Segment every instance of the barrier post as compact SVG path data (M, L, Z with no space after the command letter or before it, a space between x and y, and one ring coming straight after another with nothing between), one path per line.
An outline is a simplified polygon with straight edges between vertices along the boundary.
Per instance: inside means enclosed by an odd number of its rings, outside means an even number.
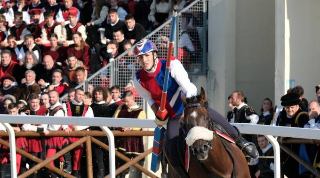
M11 167L11 178L17 178L17 172L16 155L16 150L15 135L14 131L12 127L9 123L3 123L3 125L6 129L7 130L9 135L10 151Z
M109 146L109 166L110 176L111 178L115 178L115 149L114 136L110 129L109 128L105 126L101 126L101 129L107 134Z
M87 177L89 178L93 178L93 173L92 158L92 153L91 140L91 136L87 136L86 147L87 159L86 157L87 161Z
M280 157L280 147L278 141L271 135L265 135L265 137L269 140L273 147L274 151L274 177L278 178L278 176L279 178L281 174Z

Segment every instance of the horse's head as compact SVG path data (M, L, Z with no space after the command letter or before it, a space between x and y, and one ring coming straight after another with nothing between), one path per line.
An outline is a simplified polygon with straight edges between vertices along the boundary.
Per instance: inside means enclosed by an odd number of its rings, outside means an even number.
M201 90L200 95L190 98L186 99L186 105L184 111L184 116L183 121L185 125L185 128L188 133L186 140L187 144L191 147L194 155L196 155L198 160L204 160L208 158L208 153L212 146L213 132L211 131L212 127L212 123L209 115L207 110L208 104L206 100L205 93L204 89L202 87Z

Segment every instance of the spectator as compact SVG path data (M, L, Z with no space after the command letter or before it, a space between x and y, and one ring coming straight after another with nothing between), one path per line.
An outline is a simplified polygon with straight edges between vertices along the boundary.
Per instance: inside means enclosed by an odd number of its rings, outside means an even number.
M63 4L60 8L56 16L56 20L59 24L60 22L62 26L65 26L70 23L68 16L70 15L70 10L73 11L74 15L76 19L76 21L79 21L80 19L80 9L78 5L74 3L73 4L73 0L63 0ZM75 8L77 9L74 9ZM75 13L76 12L78 13Z
M44 116L46 115L47 109L45 106L41 106L40 103L40 99L38 95L34 93L33 93L29 96L28 101L28 111L29 115L33 115ZM29 147L28 148L28 153L29 153L36 157L42 159L40 158L44 157L45 152L45 148L41 146L45 144L43 139L38 137L39 138L35 138L29 137L27 139ZM47 124L23 124L21 128L23 131L42 132L47 129ZM31 175L35 177L38 176L45 176L43 171L38 171L37 173L33 173L33 175ZM30 168L31 168L37 165L37 163L30 160L30 162L28 159L28 161ZM38 175L42 173L44 175Z
M309 117L307 113L300 109L299 105L300 101L299 97L301 97L296 93L289 93L281 97L281 105L284 106L284 110L282 110L278 117L277 122L277 126L298 127L303 128L305 124L307 124L309 120ZM289 156L285 153L281 153L281 160L283 160L283 164L281 165L281 169L284 174L288 177L298 177L299 175L299 166L298 162L294 160L291 156ZM284 144L286 145L290 147L291 147L293 152L299 155L300 148L300 144ZM281 141L284 138L280 138Z
M119 16L119 19L122 21L124 21L127 14L126 10L125 10L121 7L118 6L118 1L116 0L110 0L110 5L111 5L110 9L115 9L117 12Z
M40 103L41 105L46 107L48 109L50 106L49 100L49 96L48 92L42 92L40 98Z
M134 14L132 13L130 14L134 15L134 17L137 23L141 24L147 30L149 25L148 16L150 12L150 1L138 0L135 1L139 1L135 4L134 5ZM130 6L129 7L130 9Z
M68 100L66 101L71 102L74 100L75 94L75 89L74 88L70 88L68 91Z
M232 104L232 105L236 106L234 110L235 116L235 123L250 123L254 124L258 123L259 119L259 117L255 112L252 107L248 106L244 101L244 96L243 92L239 91L234 91L231 98Z
M120 95L121 97L121 93L120 88L118 85L113 85L115 86L112 86L110 90L111 90L111 100L108 104L108 106L110 110L110 114L113 115L114 115L115 112L118 107L123 104L123 100L122 102Z
M107 93L106 90L99 86L96 86L92 93L93 95L93 102L91 106L92 109L94 114L94 117L111 117L110 114L109 108L106 103L105 101L107 97ZM97 178L101 178L105 176L106 172L110 172L109 171L105 171L105 167L104 160L107 154L100 146L94 144L92 145L93 157L93 161L94 161L96 165L96 169L94 169L95 174ZM106 143L108 138L104 137L95 137L101 142ZM96 130L101 131L101 127L90 127L91 130Z
M49 109L47 113L47 116L52 116L63 117L66 115L62 105L59 101L59 95L57 91L53 90L52 89L49 93L49 99L50 105ZM51 157L55 154L56 154L57 150L62 149L63 143L63 137L48 137L46 140L47 153L46 156L47 159ZM68 173L71 173L71 161L70 153L66 153L64 156L65 159L64 162L63 170ZM66 130L65 129L69 127L67 126L58 125L54 125L50 124L52 125L48 125L47 130L45 130L45 134L49 134L50 131ZM51 177L57 177L54 173L50 172L48 173L51 174ZM53 166L55 166L53 162L48 163Z
M34 9L40 9L44 8L44 4L45 5L43 2L42 4L40 0L32 0L30 1L31 3L29 5L27 10L28 12Z
M320 106L318 102L314 100L310 102L309 107L309 113L308 111L309 116L309 120L307 125L305 125L305 127L310 128L320 128Z
M132 43L128 41L124 42L123 45L124 51L125 51L129 50L132 46ZM127 54L129 55L127 56L134 57L134 54L133 49L129 51L128 52Z
M111 41L113 38L113 32L114 32L118 30L123 29L125 27L125 23L121 20L119 18L117 10L113 9L110 9L108 13L108 16L110 23L106 23L108 24L105 26L105 34L104 39L107 42Z
M100 50L100 59L102 63L102 66L108 65L106 64L110 63L110 60L111 58L115 59L118 55L119 54L118 52L119 44L114 40L113 40L109 42L106 48ZM101 63L100 64L101 66Z
M92 3L93 8L93 12L91 16L91 21L87 23L87 26L101 26L102 23L106 20L108 13L109 9L106 3L105 3L101 0L93 0Z
M134 44L142 39L146 34L144 27L141 24L137 23L136 22L133 15L129 14L128 14L125 19L125 22L126 26L123 31L125 39L129 40L132 44Z
M126 91L123 96L123 104L119 106L114 115L114 118L125 118L142 119L146 119L146 113L136 104L133 93L130 91ZM131 136L133 137L117 137L116 142L118 149L125 153L125 154L128 158L133 159L140 154L144 152L144 149L143 140L141 136L137 137ZM132 166L131 166L128 171L123 171L120 175L121 178L124 178L127 173L129 172L129 177L142 177L142 172ZM136 131L140 131L143 129L139 128L120 127L118 130L123 131L128 131L132 130ZM122 161L118 161L118 167L122 166L122 165L126 163ZM141 167L144 163L143 159L137 163L141 165Z
M59 11L60 7L60 5L55 1L57 0L49 0L46 2L48 2L45 6L44 8L45 12L49 11L53 12L54 19L56 19L56 17Z
M28 149L28 143L25 137L18 137L20 138L16 138L16 147L25 151ZM8 108L8 114L11 115L19 115L19 110L16 103L11 103L10 105L9 103L7 110ZM20 168L22 161L22 157L21 155L17 153L16 156L17 170L17 174L20 174ZM20 132L20 126L17 124L10 124L15 132ZM3 159L1 164L2 164L8 160L10 160L9 156L7 159ZM1 150L5 152L6 152L5 148L4 150Z
M0 14L0 31L1 29L0 34L0 42L1 44L4 40L5 42L6 37L8 32L7 31L6 22L7 24L6 19L6 17L4 15Z
M24 63L25 61L24 62L25 53L28 51L32 51L35 55L40 63L42 62L42 52L39 46L35 44L34 37L31 35L26 35L24 38L24 44L20 50L19 52L18 59L19 61ZM20 58L21 57L23 58Z
M30 24L26 25L28 26L26 27L30 34L32 34L34 38L39 38L41 34L41 29L44 24L45 23L41 23L43 20L43 9L41 8L34 8L30 10L29 9L28 13L30 17ZM39 0L34 0L32 1L36 1L40 2ZM31 5L30 5L31 7L33 6Z
M35 78L36 80L36 75L34 71L30 70L27 70L25 73L25 77L26 78L22 79L22 85L20 87L20 92L19 99L27 101L28 98L31 93L35 93L35 94L39 95L41 91L40 88L40 86L36 83Z
M47 91L56 90L59 94L59 96L63 96L66 91L67 91L68 87L68 85L64 83L63 78L63 74L62 70L58 69L55 69L52 74L52 83L48 85L46 83L43 85L41 85L41 87L43 90L49 92Z
M68 18L70 22L68 25L63 26L62 31L60 42L65 47L67 47L74 43L73 39L72 41L73 34L74 34L77 32L81 33L81 36L83 39L85 41L87 37L85 27L78 21L77 16L80 13L78 9L74 7L71 7L68 11ZM72 1L70 0L64 0L67 1Z
M297 93L299 96L299 98L301 101L299 105L302 110L304 111L308 111L308 103L307 99L306 99L302 96L304 95L304 91L303 87L299 85L299 86L294 87L292 90L292 92Z
M2 99L3 106L0 111L1 114L8 114L8 105L12 103L16 103L16 98L12 95L4 95Z
M234 108L237 107L232 104L232 95L229 95L228 100L228 105L231 110L229 112L228 110L227 117L228 122L233 123L235 122L235 119Z
M121 54L125 51L124 48L124 44L125 44L127 40L124 37L123 31L121 30L116 30L118 31L114 31L113 34L113 38L118 44L118 53Z
M11 52L8 50L2 50L1 53L1 58L0 75L0 80L3 76L8 75L13 76L16 80L19 84L22 78L20 73L21 69L20 65L19 65L15 62L11 60Z
M67 56L67 48L66 48L62 46L58 45L58 36L54 33L50 35L50 47L45 47L44 50L44 55L50 55L57 64L61 66L65 65L65 60Z
M49 41L51 34L55 33L58 40L59 42L60 38L62 28L61 25L54 20L54 11L51 11L49 10L44 12L44 24L41 28L41 34L40 38L36 38L36 40L35 40L38 45L43 45L48 46L50 45L50 41Z
M20 12L27 11L28 7L28 5L27 5L25 0L17 0L15 4L14 2L12 8L15 13L14 14L17 12Z
M28 70L38 71L40 66L39 63L39 61L36 56L32 51L27 51L25 54L25 58L23 63L21 67L21 73L23 73Z
M259 116L259 120L258 124L266 125L270 125L273 118L273 106L272 101L268 98L267 98L263 100L261 108L261 115Z
M153 1L150 7L150 12L148 16L148 20L152 22L152 30L154 30L157 28L165 22L169 15L171 5L169 1L170 0L153 0Z
M19 114L28 114L31 112L28 110L28 106L26 105L28 105L26 101L21 99L22 100L20 100L17 102L19 111Z
M1 91L2 95L12 95L16 98L18 97L19 89L15 86L12 84L15 82L15 78L9 75L6 75L1 78L2 87Z
M84 83L87 77L85 68L81 67L78 67L75 71L75 82L71 83L71 86L74 87L78 86L79 85Z
M86 117L94 117L94 115L91 107L83 103L84 92L83 89L79 88L75 90L75 96L74 100L63 105L64 109L67 114L67 116ZM80 161L83 154L83 144L82 144L74 149L73 160L73 164L72 175L76 177L79 177L80 173L80 165L81 161ZM84 130L88 128L88 126L79 126L72 125L63 127L66 133L71 133L71 131L79 131ZM81 139L78 137L67 137L71 144Z
M46 82L48 84L52 83L52 75L54 70L59 69L61 70L62 68L58 64L54 62L53 58L49 55L45 55L47 56L44 56L42 65L41 66L37 72L38 74L37 80L39 84L39 85L44 86Z
M15 52L20 50L19 49L17 45L16 38L14 35L9 35L7 36L7 40L8 41L2 43L3 46L3 43L5 43L4 46L6 46L5 49L10 51L11 53L11 57L12 61L17 62L19 62L17 58L17 56L19 53L18 51L17 53Z
M89 64L90 56L90 48L86 43L82 37L82 34L79 32L75 32L72 36L74 44L69 46L68 51L67 49L68 54L74 54L75 57L79 60L83 62L83 63L86 67L88 69L90 68Z
M86 68L83 64L83 62L78 60L74 55L75 54L70 54L69 53L68 58L66 63L68 64L64 67L64 73L67 77L69 81L68 80L69 84L70 84L74 82L75 82L75 71L78 67L82 67L86 69ZM86 70L86 74L87 76L87 72Z
M107 98L105 100L106 104L109 105L112 99L111 89L109 88L105 88L105 89L107 93Z
M258 170L255 174L255 177L258 178L273 178L274 176L274 166L273 159L261 158L259 158L259 163L257 164L258 168ZM257 138L258 143L259 147L258 151L260 156L274 156L273 148L271 144L270 144L265 136L261 135L260 134Z
M314 88L316 88L316 94L318 103L320 103L320 92L319 88L320 90L320 85L318 85Z
M86 92L84 93L84 97L83 101L85 105L89 105L89 107L92 103L92 94L90 92Z
M26 35L29 33L27 29L26 28L26 24L23 20L23 16L22 12L16 11L14 14L14 19L15 25L9 28L8 33L10 35L12 35L16 37L16 41L18 45L22 44L25 36Z

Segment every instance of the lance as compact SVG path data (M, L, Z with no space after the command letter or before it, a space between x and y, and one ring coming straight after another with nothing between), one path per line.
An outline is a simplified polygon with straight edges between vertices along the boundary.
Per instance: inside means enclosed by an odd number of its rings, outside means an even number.
M164 85L161 98L161 102L160 107L156 114L157 118L158 118L163 121L164 121L168 113L168 112L165 107L167 103L167 92L168 88L169 72L171 61L175 33L176 27L176 21L177 13L178 12L174 11L171 26L170 36L170 40L167 55L166 63L166 67L164 81ZM162 158L163 154L162 149L164 137L165 128L163 127L156 127L154 133L153 154L152 152L151 171L156 172L159 168L160 162Z

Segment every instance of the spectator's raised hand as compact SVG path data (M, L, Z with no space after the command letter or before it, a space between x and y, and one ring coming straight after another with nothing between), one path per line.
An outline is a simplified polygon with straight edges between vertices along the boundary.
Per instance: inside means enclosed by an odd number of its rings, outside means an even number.
M41 78L38 82L38 83L41 87L45 87L46 85L45 81L42 79Z
M26 79L24 77L21 81L21 85L22 84L26 83Z

